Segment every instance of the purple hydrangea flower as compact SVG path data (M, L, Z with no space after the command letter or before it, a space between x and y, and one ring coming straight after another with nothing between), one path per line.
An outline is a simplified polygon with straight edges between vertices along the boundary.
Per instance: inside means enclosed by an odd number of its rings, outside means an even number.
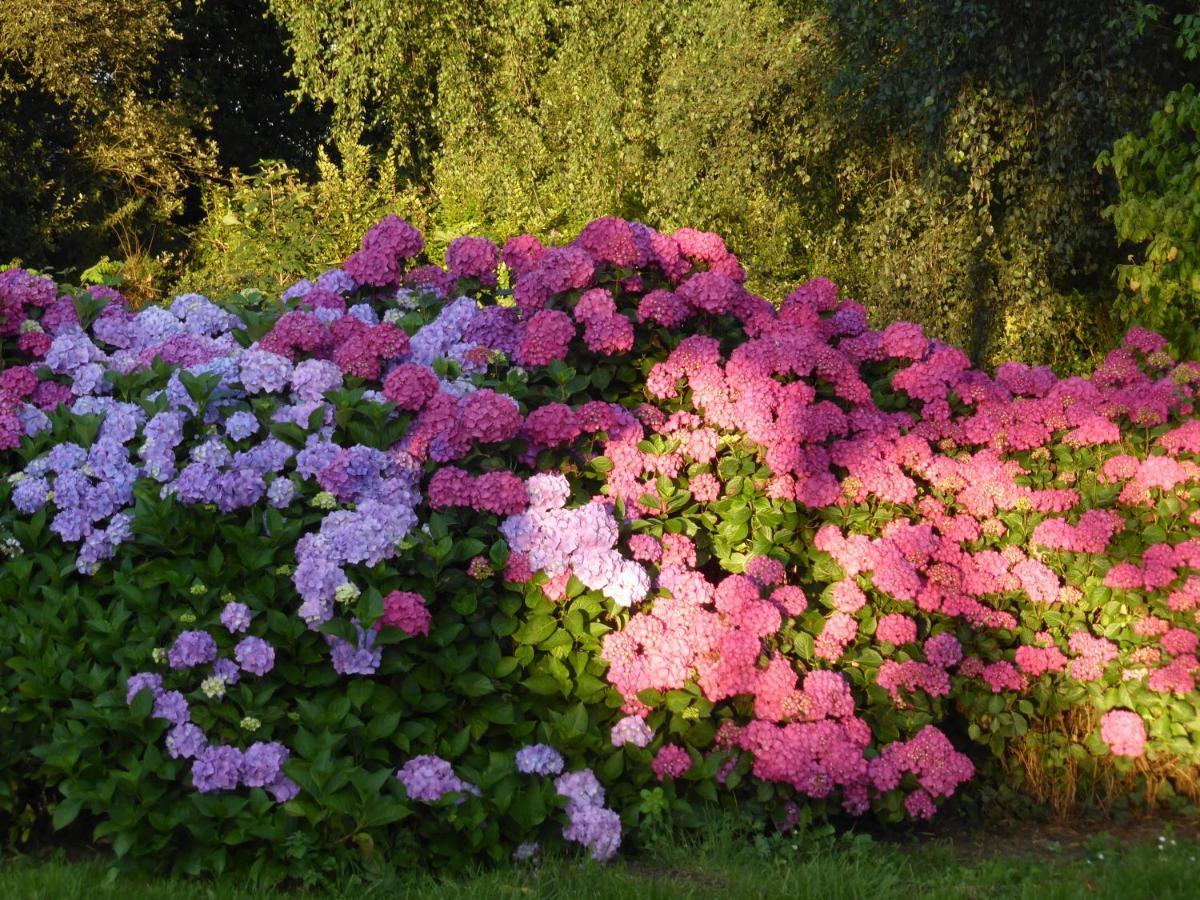
M356 280L341 268L333 268L321 274L316 281L316 287L340 294L344 294L354 291L358 286Z
M242 782L249 787L265 787L278 781L282 774L282 765L290 755L288 749L278 742L255 742L243 753L241 772Z
M244 633L248 629L251 619L250 609L244 604L236 601L227 604L222 611L220 618L222 625L232 634Z
M179 691L165 691L157 694L153 709L152 717L165 720L175 725L182 725L190 720L190 710L185 697Z
M311 402L321 400L326 392L341 388L343 381L342 372L336 364L328 360L311 359L300 362L292 372L291 381L292 390L298 400Z
M82 541L91 530L89 518L82 510L76 507L68 507L59 511L52 521L50 527L63 541L72 543Z
M299 792L299 786L288 777L281 775L277 780L272 783L267 785L265 789L271 794L277 803L283 803L295 797Z
M287 358L268 351L251 349L244 352L240 360L240 378L243 386L248 393L277 393L289 382L293 366Z
M245 451L240 451L232 457L232 466L239 469L249 469L262 476L281 472L287 463L295 454L295 450L289 445L271 435L261 443Z
M272 646L263 639L256 637L247 637L238 643L235 648L235 657L240 668L249 673L261 676L270 672L274 665L275 657L275 652Z
M519 773L526 774L533 774L545 776L558 774L562 772L564 762L561 754L551 746L544 744L536 744L523 747L516 755L516 766Z
M297 281L287 288L280 296L280 300L284 302L289 300L301 298L313 289L313 283L307 279L302 279Z
M204 750L206 743L202 730L191 722L174 726L168 733L166 740L167 749L172 758L195 758Z
M150 689L156 697L162 692L163 683L161 675L155 673L142 672L131 675L127 681L127 689L126 702L130 705L137 693L144 689Z
M396 776L403 784L410 799L431 804L450 792L467 792L479 795L478 789L458 778L449 762L435 755L422 755L413 758L397 771Z
M35 513L44 506L49 497L50 486L46 479L38 477L27 477L14 487L11 497L14 506L21 512L28 515Z
M585 769L561 775L556 779L555 784L558 793L568 799L569 803L582 806L599 806L603 804L605 795L604 788L596 778L591 769Z
M355 627L357 634L357 646L330 634L327 638L332 647L331 659L335 671L344 675L374 675L381 663L382 653L381 649L373 647L376 634L373 630L368 631L355 622Z
M260 427L258 419L253 413L246 411L238 411L229 416L224 423L226 432L230 438L236 441L248 438L257 433Z
M370 304L366 303L361 303L352 306L347 310L347 314L368 325L373 325L378 324L378 317Z
M64 442L53 447L49 452L47 458L50 470L60 475L82 467L87 462L87 452L80 445L70 442Z
M206 793L219 790L231 790L238 787L242 762L242 752L233 747L225 745L207 747L197 755L193 763L192 772L194 786L199 792Z
M229 686L236 685L240 678L240 670L237 665L233 660L226 658L222 658L215 661L212 668L212 672L213 676L220 678Z
M653 732L641 717L636 715L630 715L620 720L611 730L611 742L614 747L620 747L628 743L641 748L645 748L653 737Z
M612 859L619 848L621 839L621 824L619 814L601 806L579 806L568 810L570 824L563 829L564 839L582 844L588 848L593 859L603 862Z
M23 432L27 436L34 436L50 428L52 424L48 415L40 409L28 403L23 403L16 413Z
M169 481L176 472L175 449L183 439L183 426L187 419L184 413L177 411L165 411L157 414L150 419L143 428L143 443L138 452L145 465L146 474L161 482Z
M183 669L210 662L215 659L217 651L216 642L208 632L200 630L183 631L177 638L168 652L168 663L172 669Z
M269 486L267 492L268 503L274 508L283 509L290 505L295 496L295 484L288 478L280 477L273 480Z
M211 489L211 499L222 512L229 512L254 505L264 494L266 490L265 481L259 473L245 469L235 469L230 471L222 472L217 478Z

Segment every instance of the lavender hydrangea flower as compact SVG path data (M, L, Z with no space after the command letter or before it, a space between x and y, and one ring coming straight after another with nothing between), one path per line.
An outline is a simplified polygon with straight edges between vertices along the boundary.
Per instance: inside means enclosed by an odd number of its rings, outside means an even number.
M247 350L242 355L240 361L240 376L243 387L249 394L278 392L289 382L293 365L284 357L264 350Z
M611 742L614 747L620 747L628 743L640 748L645 748L653 737L653 733L642 717L635 715L630 715L620 720L611 730Z
M11 500L14 506L21 512L28 515L35 513L44 506L49 498L50 486L46 479L38 477L25 477L14 489L11 495Z
M478 788L459 779L449 762L435 755L422 755L413 758L397 771L396 776L404 786L410 799L420 802L432 803L453 792L466 792L479 795Z
M134 698L141 690L150 689L156 697L162 692L163 685L162 676L156 673L141 672L130 676L127 682L127 689L126 700L127 704L131 704Z
M240 670L237 664L233 660L226 658L222 658L215 661L212 668L212 672L213 676L219 678L229 686L236 685L240 678Z
M295 485L290 479L281 477L273 480L267 490L268 503L274 508L281 509L288 507L295 497Z
M299 792L299 786L288 777L282 775L270 784L266 785L265 789L269 792L277 803L284 803L295 797Z
M263 639L256 637L247 637L238 643L235 648L235 657L241 669L249 673L260 676L267 674L273 668L275 659L275 652L273 647Z
M72 391L78 395L88 395L98 393L108 387L105 378L105 368L97 363L89 363L75 369L72 375Z
M242 762L242 752L233 747L224 745L206 747L193 761L192 774L194 786L199 792L204 793L220 790L231 790L238 787Z
M177 296L171 305L170 312L183 321L185 329L191 334L202 336L215 336L244 324L240 318L222 309L201 294L186 294Z
M234 412L224 422L226 433L231 439L236 441L243 440L252 436L258 432L260 427L258 419L253 413L245 411Z
M262 476L281 472L287 463L295 454L295 450L289 445L274 436L270 436L260 443L245 451L240 451L232 456L232 467L239 469L248 469Z
M175 448L183 441L183 426L187 419L184 413L177 411L166 411L155 414L143 427L143 443L139 450L139 455L145 464L146 474L158 481L165 482L174 477L176 471Z
M447 355L451 346L461 341L463 333L478 312L478 306L473 299L461 297L443 307L436 319L419 329L411 338L408 360L414 362L429 366L437 359Z
M278 781L282 774L282 766L291 753L279 742L255 742L244 753L242 758L241 775L243 783L249 787L265 787Z
M140 350L164 343L171 338L184 332L184 327L177 317L168 310L158 306L147 306L135 315L130 332L133 342L128 349Z
M539 505L523 513L509 517L501 524L501 531L513 551L527 554L532 568L554 576L570 569L588 588L601 591L620 605L629 606L645 598L650 588L649 575L642 566L621 556L616 547L618 533L615 518L607 504L596 501L574 509L545 508L562 494L555 480L535 477L531 496Z
M311 291L314 285L309 279L300 279L288 287L280 296L280 300L284 302L295 299L301 298Z
M248 629L251 619L250 609L244 604L236 601L227 604L222 611L220 618L222 625L232 634L244 633Z
M352 306L347 310L347 314L363 322L368 325L373 325L378 324L378 317L370 304L366 303L360 303Z
M215 659L217 651L216 642L208 632L200 630L183 631L177 638L168 652L168 662L171 668L177 670L207 663Z
M65 331L55 338L43 361L56 374L71 375L83 367L104 358L104 354L85 333L75 327L73 329Z
M512 860L517 862L526 861L535 857L540 851L540 844L537 842L524 842L515 849L512 854Z
M168 751L172 758L195 758L204 750L206 743L202 729L190 722L174 726L167 734L166 743Z
M341 294L349 293L357 289L358 284L354 278L340 268L333 268L322 273L316 280L316 287L336 293Z
M332 646L331 659L335 671L344 675L374 675L382 661L382 650L373 646L376 634L373 630L365 630L355 620L354 625L357 635L356 645L331 635L326 636Z
M292 390L297 399L310 402L322 400L325 392L338 389L343 385L343 374L336 364L328 360L311 359L300 362L292 372L291 381Z
M191 463L180 472L178 478L164 489L164 493L169 492L174 493L181 502L191 504L212 502L214 489L219 473L213 466L197 463Z
M182 725L190 720L190 710L185 697L179 691L163 691L156 696L152 714L154 718L163 719L175 725Z
M218 468L228 465L232 460L232 453L223 440L216 437L212 437L195 446L189 453L189 458L194 462Z
M40 409L28 403L23 403L17 412L17 417L22 429L23 434L30 437L35 436L50 428L52 423L48 415Z
M591 769L584 769L579 771L563 774L556 779L555 786L559 794L567 798L570 804L575 804L585 806L597 806L603 804L605 796L604 788L596 778Z
M516 766L519 773L526 774L533 774L545 776L558 774L562 772L564 762L562 756L551 746L544 744L536 744L523 747L516 755Z
M262 498L266 490L266 485L262 476L255 471L243 469L234 469L220 474L212 486L210 497L222 512L229 512L254 505Z
M593 859L603 862L613 858L620 846L621 836L621 824L619 814L601 806L580 806L569 812L570 824L563 829L564 839L582 844L588 848Z
M81 467L87 462L87 451L77 444L70 442L65 442L55 446L48 452L47 459L49 469L57 474L62 475Z

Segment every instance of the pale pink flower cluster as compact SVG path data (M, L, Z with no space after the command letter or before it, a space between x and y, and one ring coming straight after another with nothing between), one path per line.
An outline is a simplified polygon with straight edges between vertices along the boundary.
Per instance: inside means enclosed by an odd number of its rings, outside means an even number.
M1102 716L1100 730L1101 738L1114 755L1136 758L1143 755L1147 734L1142 716L1135 712L1124 709L1115 709L1107 712Z

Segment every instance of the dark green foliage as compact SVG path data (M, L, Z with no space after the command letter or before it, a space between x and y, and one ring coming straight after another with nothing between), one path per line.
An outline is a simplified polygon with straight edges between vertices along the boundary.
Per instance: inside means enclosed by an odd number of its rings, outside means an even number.
M1200 196L1197 192L1197 178L1200 174L1200 106L1193 83L1169 94L1150 120L1148 129L1123 136L1097 163L1100 170L1111 169L1119 184L1119 200L1104 211L1123 241L1143 245L1136 259L1133 255L1119 270L1121 293L1115 306L1122 321L1163 331L1184 354L1200 351ZM1190 62L1200 58L1200 15L1177 16L1180 34L1176 44Z
M3 0L0 4L0 236L0 261L19 259L36 266L86 265L103 256L137 261L137 271L149 277L178 266L188 227L202 214L201 188L230 167L249 167L265 156L310 168L326 127L310 105L294 110L279 29L260 0L216 3L190 0L47 0ZM144 285L125 285L135 293L153 293Z

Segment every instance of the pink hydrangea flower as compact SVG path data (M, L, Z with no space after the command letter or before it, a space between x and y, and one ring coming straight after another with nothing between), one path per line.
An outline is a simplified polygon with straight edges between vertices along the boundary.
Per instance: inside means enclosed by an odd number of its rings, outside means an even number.
M1101 720L1101 739L1107 744L1114 755L1135 758L1142 757L1147 736L1142 716L1135 712L1123 709L1114 709L1105 713Z

